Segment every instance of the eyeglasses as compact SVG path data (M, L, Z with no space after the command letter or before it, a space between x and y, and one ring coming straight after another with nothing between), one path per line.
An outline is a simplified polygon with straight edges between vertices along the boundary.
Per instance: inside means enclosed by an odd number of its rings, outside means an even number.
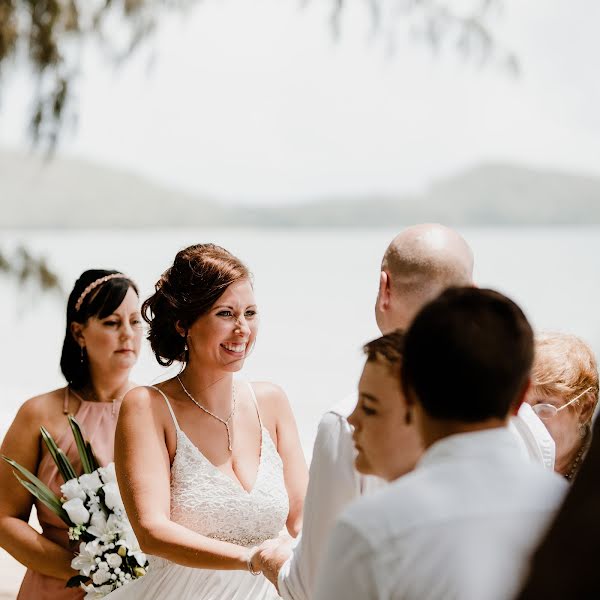
M551 419L556 416L559 412L575 402L580 398L593 389L592 387L588 387L588 388L559 408L551 404L546 403L542 403L538 404L532 406L532 408L539 418L543 420L547 420Z

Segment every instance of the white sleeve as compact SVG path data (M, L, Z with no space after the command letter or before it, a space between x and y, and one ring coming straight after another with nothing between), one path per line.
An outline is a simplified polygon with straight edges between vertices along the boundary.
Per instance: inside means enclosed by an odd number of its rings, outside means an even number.
M322 563L318 569L314 600L376 600L378 596L375 578L372 569L371 558L373 553L369 545L362 535L352 525L340 520L335 526L330 537Z
M320 422L315 442L310 470L310 475L304 507L304 515L302 533L290 559L282 566L278 578L278 586L280 594L285 600L312 600L317 567L321 562L327 539L337 518L345 506L360 495L361 480L354 468L354 449L350 426L345 418L333 413L327 413Z

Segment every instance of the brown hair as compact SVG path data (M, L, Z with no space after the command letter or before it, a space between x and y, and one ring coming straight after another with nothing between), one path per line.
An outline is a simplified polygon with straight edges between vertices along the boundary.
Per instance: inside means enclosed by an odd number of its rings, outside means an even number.
M597 364L594 354L589 346L581 339L575 335L557 332L545 332L536 337L534 362L531 376L533 392L545 396L557 396L564 398L565 402L591 388L580 400L581 406L585 402L591 402L594 408L598 400L599 385ZM592 409L588 423L593 414Z
M176 361L187 362L186 339L176 329L177 324L186 330L200 317L207 313L228 286L237 281L251 278L250 272L240 260L223 248L214 244L196 244L178 252L172 266L163 273L155 286L155 293L142 304L142 316L149 325L148 339L157 360L162 366L169 366Z
M367 358L367 362L385 361L394 375L400 377L400 373L404 341L404 334L400 329L393 332L382 336L369 342L363 346L363 351Z

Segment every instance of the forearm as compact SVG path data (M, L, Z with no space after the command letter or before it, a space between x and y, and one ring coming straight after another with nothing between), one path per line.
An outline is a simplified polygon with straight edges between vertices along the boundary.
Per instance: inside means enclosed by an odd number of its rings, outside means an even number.
M0 519L0 545L19 562L29 568L43 574L63 580L67 580L78 573L69 566L74 556L72 552L41 535L26 522L21 519L14 517L5 516Z
M181 565L190 567L217 570L248 570L247 560L249 549L235 544L213 539L194 532L170 520L166 520L143 529L137 533L141 549L146 553L164 558Z
M300 532L302 528L303 516L303 502L299 502L296 507L290 504L290 508L288 516L286 523L286 527L289 534L294 538L296 538Z

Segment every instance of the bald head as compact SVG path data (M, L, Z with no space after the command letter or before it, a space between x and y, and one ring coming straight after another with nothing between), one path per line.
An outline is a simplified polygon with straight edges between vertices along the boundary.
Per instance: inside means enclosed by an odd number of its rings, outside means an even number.
M397 328L405 328L423 305L438 296L441 292L450 287L473 285L473 254L465 240L454 230L439 224L421 224L405 229L394 238L386 250L382 263L382 278L376 314L379 326L384 332ZM381 305L382 295L389 301ZM388 314L377 314L380 310Z

